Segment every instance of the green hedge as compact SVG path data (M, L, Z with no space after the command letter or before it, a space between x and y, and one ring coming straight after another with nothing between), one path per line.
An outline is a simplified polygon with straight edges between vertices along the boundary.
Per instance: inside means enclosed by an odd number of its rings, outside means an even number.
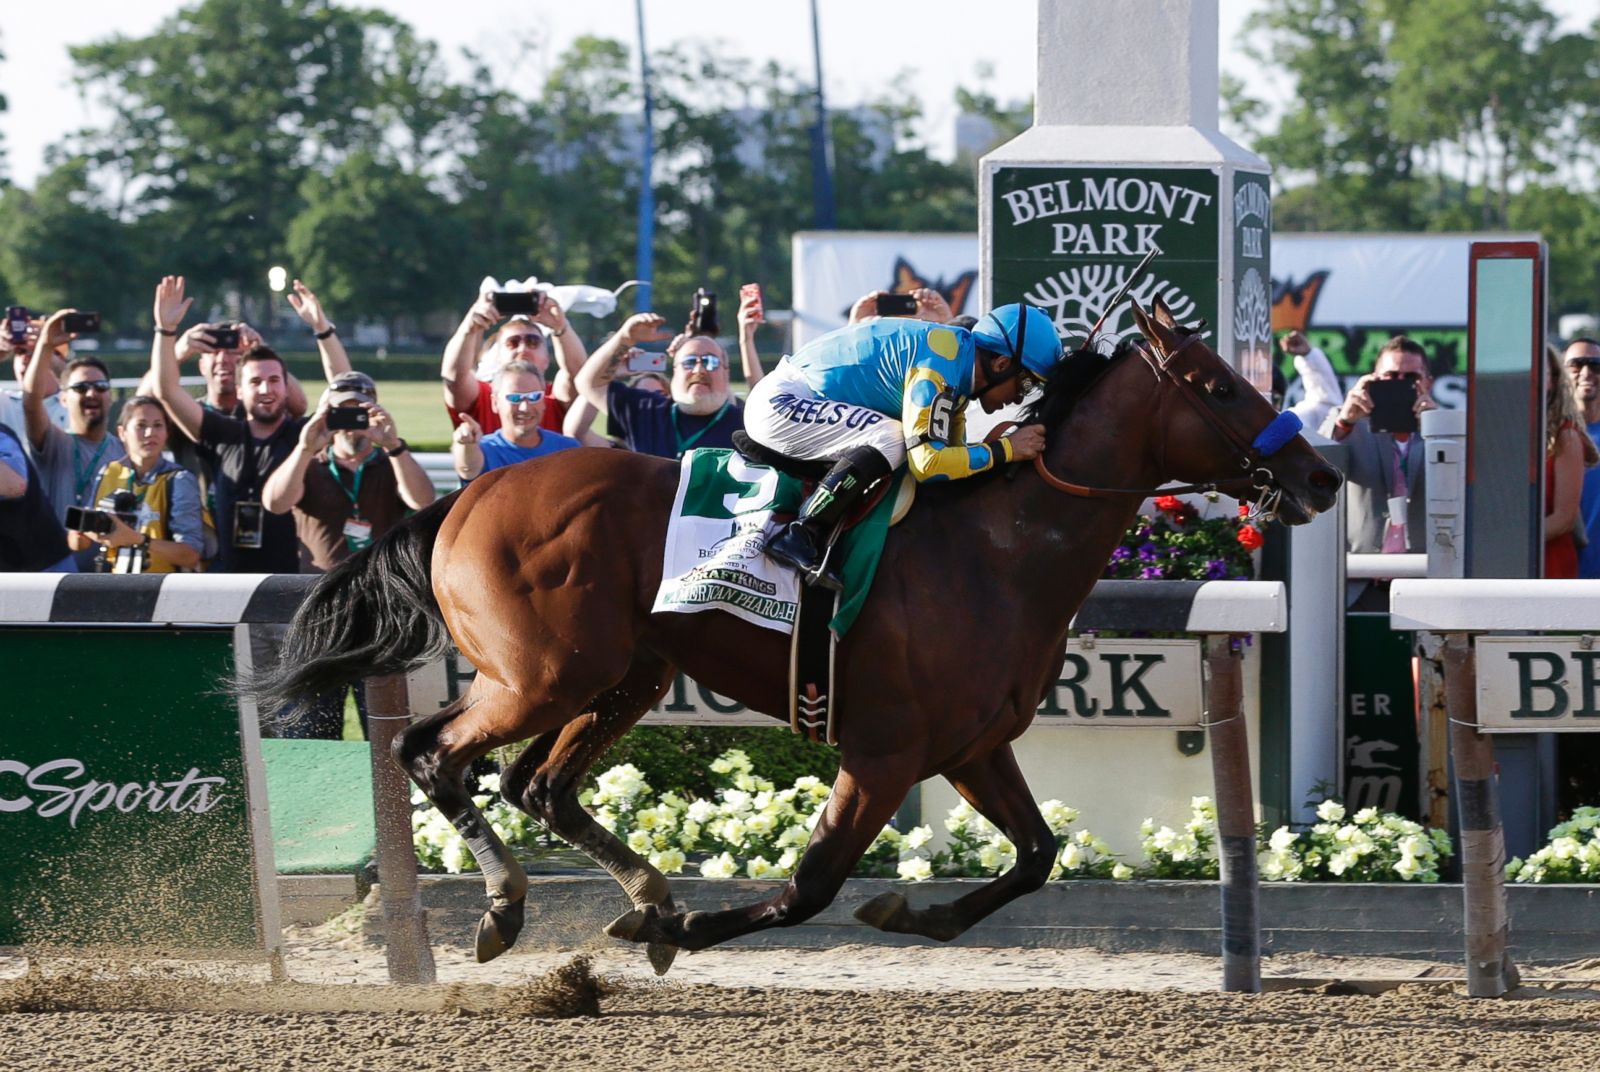
M373 351L353 351L349 355L353 367L370 374L380 381L437 381L440 370L440 356L436 354L390 354L380 359ZM101 351L94 355L105 363L113 377L140 377L149 369L149 353ZM305 381L322 381L323 372L318 353L313 352L285 352L281 354L292 374ZM185 374L198 374L198 368L191 362L182 366Z
M839 766L837 749L813 743L783 727L727 728L650 726L634 728L593 767L596 774L620 764L633 763L656 792L670 790L704 799L715 797L709 764L732 747L742 749L751 758L754 771L783 789L802 776L813 775L831 785Z

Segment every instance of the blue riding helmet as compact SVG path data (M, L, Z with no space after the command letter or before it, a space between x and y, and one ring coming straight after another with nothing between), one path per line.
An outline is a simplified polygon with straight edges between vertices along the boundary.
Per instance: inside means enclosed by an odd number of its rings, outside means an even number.
M1036 307L1012 303L998 307L985 314L971 330L974 340L984 348L998 354L1018 359L1024 368L1041 379L1047 377L1064 356L1062 344L1048 315Z

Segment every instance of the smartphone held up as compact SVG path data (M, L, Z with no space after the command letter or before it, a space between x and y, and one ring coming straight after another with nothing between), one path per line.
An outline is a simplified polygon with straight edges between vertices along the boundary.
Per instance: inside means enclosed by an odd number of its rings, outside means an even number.
M1375 432L1414 434L1420 430L1420 420L1416 410L1418 395L1417 382L1410 380L1377 379L1370 382L1366 388L1374 405L1370 417L1370 428Z
M691 307L685 334L692 336L709 336L714 337L720 334L720 325L718 320L716 294L701 288L696 290Z
M889 317L914 317L918 309L918 303L916 297L910 294L889 293L880 295L877 301L877 307L878 315Z

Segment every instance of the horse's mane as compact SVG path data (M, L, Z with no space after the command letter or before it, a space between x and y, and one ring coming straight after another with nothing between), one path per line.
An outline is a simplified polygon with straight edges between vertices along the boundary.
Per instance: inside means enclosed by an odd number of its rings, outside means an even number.
M1089 348L1081 348L1066 356L1047 377L1039 397L1027 406L1020 418L1021 424L1043 424L1049 431L1058 428L1071 412L1076 403L1086 395L1099 378L1130 353L1138 341L1135 336L1122 338L1109 358Z

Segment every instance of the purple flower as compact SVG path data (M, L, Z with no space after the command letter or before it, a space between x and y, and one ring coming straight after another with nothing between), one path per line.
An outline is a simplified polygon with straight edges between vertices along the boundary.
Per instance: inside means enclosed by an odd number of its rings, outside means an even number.
M1129 548L1125 546L1119 546L1112 552L1111 559L1114 562L1121 562L1130 559L1133 555L1133 551Z
M1157 560L1158 556L1157 548L1153 542L1146 541L1139 547L1138 552L1139 557L1142 561L1153 562Z
M1166 576L1166 571L1164 567L1156 566L1150 566L1142 569L1140 573L1140 579L1164 579Z
M1135 537L1143 540L1147 540L1153 535L1153 526L1149 524L1145 524L1135 531Z
M1212 559L1206 562L1205 579L1210 580L1219 580L1228 578L1228 565L1224 560Z

